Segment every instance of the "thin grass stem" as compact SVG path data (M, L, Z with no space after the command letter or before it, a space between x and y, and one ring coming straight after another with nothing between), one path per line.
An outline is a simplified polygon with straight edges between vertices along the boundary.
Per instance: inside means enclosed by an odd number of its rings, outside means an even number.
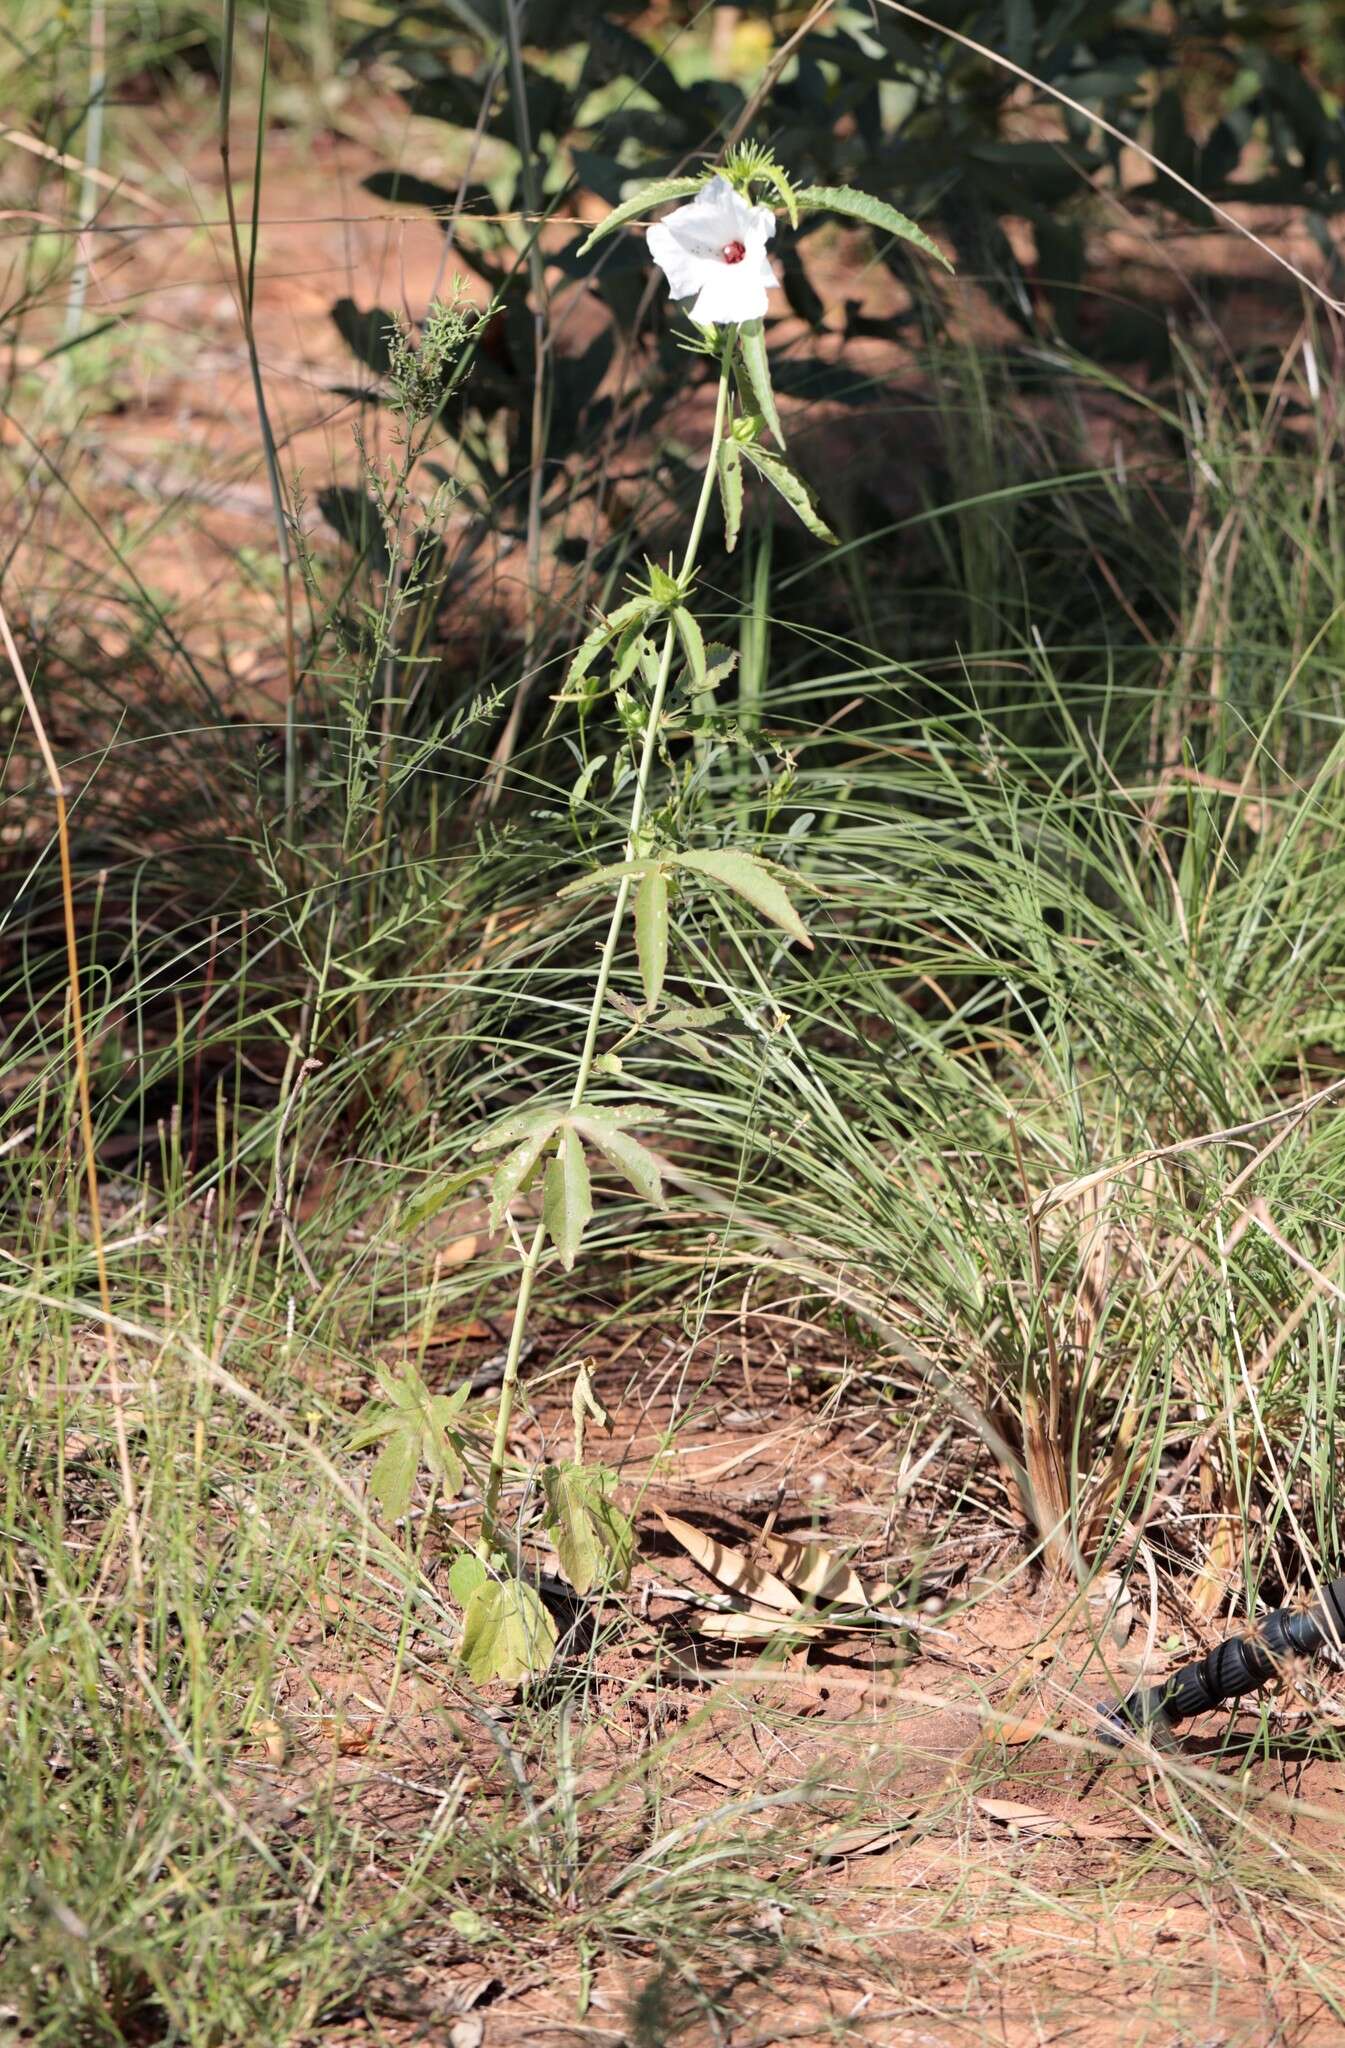
M5 611L0 604L0 634L52 790L56 817L73 1045L92 1242L102 1311L117 1460L126 1524L128 1556L135 1617L135 1660L137 1672L143 1676L146 1653L143 1561L137 1485L131 1462L119 1353L113 1321L103 1229L80 980L80 961L74 910L72 866L66 796L62 776Z

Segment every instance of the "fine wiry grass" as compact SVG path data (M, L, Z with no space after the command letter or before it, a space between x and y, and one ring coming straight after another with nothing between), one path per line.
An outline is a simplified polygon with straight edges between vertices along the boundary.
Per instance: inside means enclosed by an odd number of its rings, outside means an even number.
M209 665L110 558L136 624L131 681L57 615L27 634L74 786L78 902L109 1270L144 1567L134 1582L76 1138L78 1111L49 812L27 734L14 723L5 794L0 1173L5 1738L0 1993L6 2024L43 2043L321 2041L368 2013L384 2035L440 2017L426 1977L559 1975L580 2020L596 1988L634 2043L711 2031L740 1989L847 1975L887 2011L976 2029L1035 1950L1002 1930L1043 1904L1097 1946L1159 1899L1230 1914L1267 2004L1220 1950L1202 1996L1258 2040L1286 1978L1332 2008L1340 1860L1292 1784L1241 1772L1241 1750L1114 1767L1134 1830L1099 1862L1025 1864L986 1850L976 1798L1084 1791L1097 1757L1068 1730L1019 1754L981 1733L998 1670L940 1685L917 1663L915 1720L838 1727L821 1757L769 1678L700 1701L634 1614L609 1606L534 1697L483 1704L460 1677L443 1566L459 1533L424 1494L406 1528L382 1528L347 1440L377 1350L502 1311L513 1252L484 1231L474 1139L499 1111L569 1085L601 911L556 901L558 883L616 854L623 811L607 724L533 726L494 811L477 804L517 668L516 645L455 668L433 659L458 563L415 529L420 480L379 469L408 538L394 574L383 535L336 579L315 564L298 830L277 759L224 713ZM689 1346L751 1299L826 1330L816 1395L912 1449L953 1445L916 1500L931 1559L968 1536L1027 1589L1030 1565L1128 1575L1192 1627L1302 1586L1338 1558L1341 1127L1329 1090L1339 1071L1345 939L1342 514L1325 332L1281 359L1212 378L1192 351L1160 404L1111 390L1117 451L1100 465L1075 430L1097 374L1061 359L1001 365L934 344L917 394L930 460L913 508L886 518L858 498L832 562L758 520L738 562L708 561L699 601L741 653L709 732L673 739L660 773L660 825L688 842L754 842L792 871L817 947L805 957L708 894L680 901L665 1009L633 1031L634 961L617 975L609 1086L658 1105L672 1205L657 1221L604 1188L590 1265L576 1286L546 1268L545 1375L631 1329ZM811 1854L830 1832L887 1821L933 1863L893 1924L860 1927ZM769 1758L759 1784L712 1785L691 1820L677 1803L682 1758L711 1724ZM1124 1956L1131 2040L1170 2038L1174 1979L1161 1948ZM960 1769L930 1782L919 1719L943 1697ZM507 1499L525 1541L537 1489L520 1463ZM1263 1766L1285 1739L1269 1707L1250 1752ZM595 566L617 588L630 541L614 537ZM1329 1688L1304 1731L1331 1755ZM1071 2009L1063 1977L1038 2016Z

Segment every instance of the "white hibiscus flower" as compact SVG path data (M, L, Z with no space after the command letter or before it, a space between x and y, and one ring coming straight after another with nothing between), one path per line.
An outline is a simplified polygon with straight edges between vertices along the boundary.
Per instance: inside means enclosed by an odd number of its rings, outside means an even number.
M775 217L769 207L751 205L721 176L715 176L689 202L646 230L649 252L666 274L673 299L694 299L690 315L699 325L739 323L763 317L767 309L767 292L778 283L765 248L774 231Z

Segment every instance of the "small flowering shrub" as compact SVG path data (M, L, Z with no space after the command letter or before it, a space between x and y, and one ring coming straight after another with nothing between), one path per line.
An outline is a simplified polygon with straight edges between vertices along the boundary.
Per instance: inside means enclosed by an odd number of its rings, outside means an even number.
M722 892L801 947L813 944L782 872L755 845L682 845L650 802L655 766L667 754L671 726L695 732L697 714L735 657L706 641L694 607L698 555L716 493L730 550L739 536L747 480L770 486L819 541L834 539L807 487L783 454L785 437L771 383L762 322L777 279L769 253L779 206L795 225L810 209L849 214L945 260L932 242L902 214L861 192L795 187L769 154L749 144L730 153L722 169L645 186L616 208L587 239L583 251L668 201L683 202L647 229L648 248L689 321L688 348L716 364L716 404L698 495L680 562L652 565L618 605L598 617L569 664L559 702L590 708L605 694L614 700L630 766L631 799L623 859L583 875L560 891L569 900L608 893L612 904L572 1087L565 1098L539 1102L498 1122L478 1139L474 1150L491 1160L492 1226L509 1228L519 1251L517 1295L483 1487L482 1526L476 1554L457 1559L450 1583L464 1610L462 1656L473 1679L526 1680L546 1668L556 1645L556 1627L536 1591L520 1576L499 1526L499 1505L519 1369L534 1288L549 1253L566 1272L576 1264L594 1208L593 1170L608 1172L655 1208L665 1201L659 1158L639 1134L658 1122L656 1107L593 1096L594 1074L620 1079L621 1062L600 1040L613 968L624 940L634 942L644 1002L633 1028L660 1011L672 948L674 899L680 889ZM568 1576L580 1593L625 1579L632 1556L631 1531L611 1498L614 1475L584 1460L584 1422L604 1419L582 1368L576 1386L574 1458L547 1470L542 1519ZM415 1467L421 1460L447 1492L455 1491L473 1451L454 1402L409 1379L383 1386L388 1403L365 1423L361 1440L383 1442L373 1482L386 1510L404 1512ZM540 1214L520 1236L512 1205L540 1183Z

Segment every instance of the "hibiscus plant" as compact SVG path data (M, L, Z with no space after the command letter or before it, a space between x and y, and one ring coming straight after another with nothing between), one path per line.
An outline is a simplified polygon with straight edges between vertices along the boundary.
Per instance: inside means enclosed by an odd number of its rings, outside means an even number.
M590 708L604 692L613 698L634 778L623 856L566 885L562 898L609 892L613 899L572 1086L564 1099L534 1103L498 1122L475 1142L474 1151L496 1157L491 1180L491 1227L507 1228L519 1252L518 1286L483 1489L477 1552L458 1558L449 1581L464 1610L461 1655L473 1679L527 1680L547 1668L557 1643L555 1624L500 1528L500 1499L527 1322L535 1283L549 1246L562 1269L572 1270L593 1211L591 1164L595 1161L656 1208L664 1203L661 1159L637 1133L658 1123L657 1108L592 1096L594 1080L622 1075L617 1049L598 1050L613 969L630 915L644 1004L632 1007L635 1030L660 1011L670 952L670 911L675 891L688 887L728 893L799 946L813 944L781 872L754 847L676 845L664 814L650 817L650 779L675 730L691 730L735 656L706 642L692 607L699 551L717 484L728 550L741 532L745 470L761 476L820 541L834 540L804 482L783 456L785 437L771 384L763 321L776 278L768 253L780 206L794 227L810 211L848 216L947 261L920 228L885 203L851 189L795 188L768 152L748 143L729 151L720 168L642 186L591 232L579 253L671 200L685 202L646 229L649 251L693 323L689 345L718 366L713 427L686 545L678 566L654 566L621 603L596 619L570 664L557 703ZM584 1421L604 1418L582 1366L574 1390L574 1459L546 1469L542 1518L564 1568L580 1593L624 1579L632 1553L631 1529L611 1498L615 1474L584 1462ZM407 1459L420 1444L440 1474L463 1443L457 1424L419 1389L370 1423ZM523 1236L512 1209L538 1180L542 1198Z

